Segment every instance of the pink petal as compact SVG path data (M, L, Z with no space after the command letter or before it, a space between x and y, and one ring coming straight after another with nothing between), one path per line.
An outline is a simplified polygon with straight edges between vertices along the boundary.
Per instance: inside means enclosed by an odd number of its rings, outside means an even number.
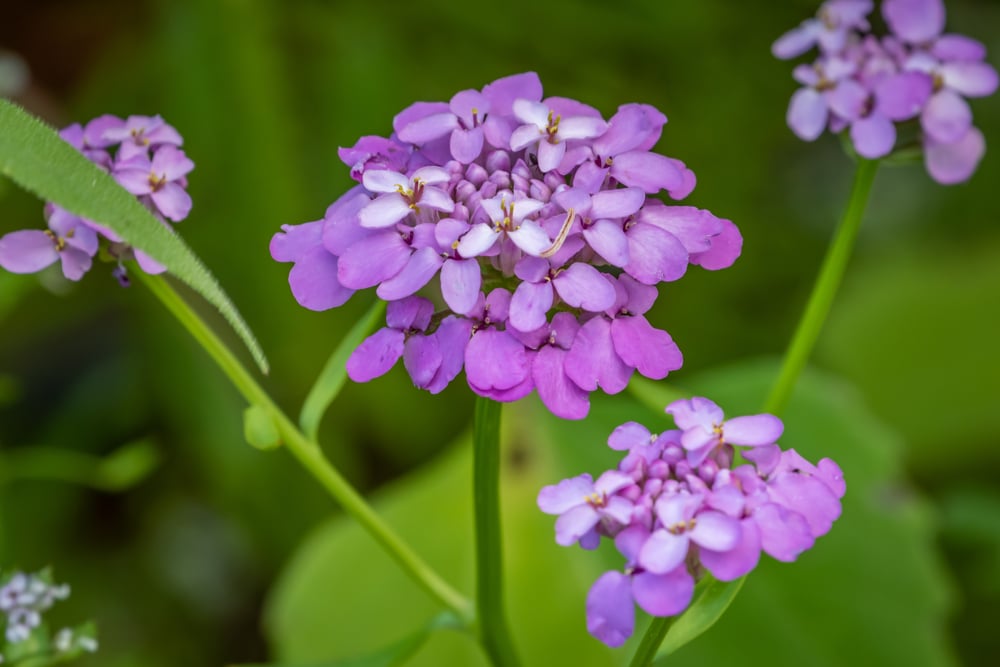
M509 321L512 326L522 332L531 332L545 325L548 312L551 308L553 303L553 289L551 283L546 281L536 283L524 282L518 286L513 295L510 306Z
M608 440L608 444L611 449L622 451L632 449L633 447L644 446L650 444L652 433L644 426L635 422L627 422L614 429Z
M985 141L982 133L976 127L971 127L962 139L952 144L945 144L937 142L929 137L925 140L924 151L925 165L932 178L939 183L947 185L955 184L968 180L976 170L978 164L985 152Z
M983 97L991 95L998 89L998 75L996 69L990 64L983 62L952 62L942 65L939 71L946 86L968 97Z
M529 375L528 361L524 346L507 332L489 328L478 331L470 340L465 352L465 366L467 379L471 387L484 390L503 390L512 388L522 383Z
M688 254L679 240L671 234L650 224L637 223L627 231L629 246L629 262L624 268L627 273L640 282L649 285L654 285L660 282L677 280L686 272L688 261Z
M391 278L401 271L408 261L412 252L411 248L395 231L387 230L362 239L348 248L340 258L338 269L338 279L342 285L355 290L371 287Z
M924 109L921 116L921 121L923 128L932 139L939 142L948 144L958 142L967 132L971 126L972 118L971 110L963 98L956 93L947 89L943 89L933 95Z
M305 308L316 311L322 311L342 305L351 297L354 291L341 285L337 277L338 265L338 258L332 255L320 246L310 250L298 259L289 274L288 281L296 301Z
M624 364L637 369L640 374L651 379L663 379L672 371L679 369L683 362L683 357L678 347L667 332L652 327L643 315L617 318L611 322L611 332L614 348Z
M583 230L583 237L595 252L611 265L621 267L627 265L629 260L628 239L621 224L607 220L599 220Z
M652 615L661 617L679 614L687 608L693 596L694 586L694 579L687 571L685 567L681 566L666 574L641 573L634 576L632 590L635 601L643 610Z
M481 287L481 270L477 260L473 259L463 260L453 260L446 260L441 268L440 282L443 298L448 306L453 312L464 315L469 314L474 307L479 296Z
M808 141L813 141L821 135L827 124L828 114L827 102L819 92L812 88L804 87L796 91L791 98L786 118L788 125L799 138Z
M649 194L655 194L662 190L671 191L682 187L684 180L681 172L673 161L666 157L655 153L640 151L633 151L616 156L610 170L611 176L627 186L634 186Z
M865 118L858 119L851 124L850 135L856 151L863 157L870 159L876 159L887 155L892 149L895 143L896 135L895 126L891 120L885 116L876 112Z
M566 376L564 369L564 363L566 352L558 347L547 345L538 350L532 362L532 378L540 398L545 406L555 415L563 419L583 419L589 413L589 393L581 389Z
M608 394L618 393L625 388L632 373L632 368L623 363L616 352L612 342L610 323L602 317L594 317L580 328L566 357L564 365L567 376L584 391L595 391L599 386Z
M438 270L442 265L443 259L437 251L432 248L425 247L419 249L412 254L403 269L393 277L381 283L376 291L379 298L388 301L394 301L413 294L427 284L436 274Z
M616 297L615 290L602 273L591 265L578 262L558 273L552 282L561 299L573 308L581 308L590 312L600 312L609 308L614 304Z
M590 634L608 646L614 648L622 645L632 635L635 619L635 612L632 597L632 581L620 572L611 571L604 574L595 582L588 593L586 606L587 628Z
M351 355L346 362L347 375L355 382L367 382L388 372L395 364L403 353L404 343L404 332L395 329L383 328L376 332L365 340Z

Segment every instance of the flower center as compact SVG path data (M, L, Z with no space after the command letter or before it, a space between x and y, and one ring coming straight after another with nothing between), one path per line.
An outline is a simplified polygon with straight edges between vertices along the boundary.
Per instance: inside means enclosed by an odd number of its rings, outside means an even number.
M692 518L684 521L681 521L666 527L666 530L673 535L680 535L695 528L696 524L696 520L693 516Z
M606 506L607 502L607 494L599 493L595 491L595 492L585 496L585 502L592 507L596 509Z
M149 184L154 192L158 191L167 183L167 179L165 174L161 175L157 175L155 172L151 172L149 178Z
M561 115L554 115L551 110L548 115L548 121L546 129L547 139L550 144L557 144L559 140L557 136Z

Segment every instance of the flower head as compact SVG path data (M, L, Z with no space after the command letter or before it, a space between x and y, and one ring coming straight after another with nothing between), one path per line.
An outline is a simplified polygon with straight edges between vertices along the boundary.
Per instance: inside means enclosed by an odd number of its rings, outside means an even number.
M943 33L946 13L942 0L884 0L881 11L891 33L880 37L870 33L866 17L873 7L867 0L831 0L822 6L819 16L776 40L772 51L778 58L794 58L818 45L821 56L810 66L800 65L794 69L794 78L803 85L792 97L786 118L790 127L802 140L813 141L828 128L835 133L847 129L854 149L860 156L874 160L890 154L897 142L897 125L917 118L926 169L932 178L945 185L969 179L986 149L982 133L972 125L972 111L964 98L990 96L998 87L997 69L985 62L985 48L978 41L959 35Z
M626 561L623 571L608 571L595 582L587 598L587 626L592 635L610 646L619 646L633 633L635 604L654 617L680 614L690 604L696 580L706 571L725 582L747 575L757 564L762 551L781 561L790 561L812 546L816 538L828 532L841 511L840 500L847 489L839 466L827 458L813 465L792 450L782 451L776 443L784 428L779 418L765 414L725 419L721 409L709 399L697 397L673 402L665 410L673 416L678 429L655 435L638 423L628 422L616 428L607 441L612 449L627 452L617 469L603 473L595 483L590 475L582 475L542 489L537 499L540 510L557 516L556 542L566 547L578 542L583 548L596 549L602 537L611 539ZM750 463L736 464L735 447L748 447L740 453Z
M111 115L103 115L83 125L73 124L62 130L60 136L100 167L111 174L124 188L134 195L165 225L183 220L189 214L192 204L187 188L186 176L195 166L179 147L183 141L177 131L160 117L132 116L124 120ZM142 252L124 243L120 237L100 222L79 217L49 202L44 208L49 230L22 230L9 233L0 238L0 267L15 273L35 273L60 260L64 277L77 281L89 270L103 240L108 253L119 262L113 273L123 286L129 284L123 261L135 259L142 270L150 274L164 272L166 268Z
M652 152L667 118L648 105L626 104L608 121L594 108L568 98L544 97L537 74L525 73L499 79L478 90L459 91L449 102L418 102L395 116L391 137L365 137L339 154L359 184L333 203L321 221L285 226L271 241L273 258L294 263L288 279L294 296L305 307L318 310L342 305L355 291L375 287L378 297L391 303L419 297L434 306L427 324L402 333L391 324L361 346L347 366L350 377L364 382L388 370L392 363L374 363L372 351L392 339L392 353L420 348L424 362L406 365L415 385L438 392L463 369L474 392L499 400L515 400L535 390L556 415L579 419L588 413L590 391L621 392L633 371L658 379L681 366L681 353L666 332L655 328L643 315L654 305L658 283L680 279L692 263L711 270L728 267L740 253L741 237L733 223L696 208L666 205L652 196L663 193L678 200L694 189L695 176L681 161Z

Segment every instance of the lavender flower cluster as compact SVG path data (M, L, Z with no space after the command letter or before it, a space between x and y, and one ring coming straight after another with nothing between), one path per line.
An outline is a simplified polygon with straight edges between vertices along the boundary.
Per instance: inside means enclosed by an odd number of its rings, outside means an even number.
M593 585L587 597L587 628L592 635L611 647L621 646L634 631L635 604L653 616L673 616L685 610L691 601L696 579L706 571L721 581L732 581L753 570L762 551L781 561L792 561L829 530L842 511L840 501L846 488L840 467L828 458L812 465L792 449L782 451L776 443L784 428L778 417L763 414L725 419L722 410L710 400L698 397L674 402L665 407L679 429L654 434L638 423L628 422L615 429L607 441L610 448L627 453L617 468L603 473L595 482L588 473L542 489L537 499L540 510L556 516L556 543L595 549L603 538L610 538L626 560L624 571L607 571ZM738 452L749 463L737 464L736 447L746 448Z
M796 58L818 45L820 56L812 65L798 65L792 75L803 86L792 97L787 114L788 125L802 140L813 141L828 127L835 134L847 129L856 153L871 160L888 155L897 143L896 123L919 118L920 136L926 169L933 179L942 184L953 184L970 179L985 151L984 135L972 124L972 113L966 99L992 95L998 87L997 69L985 62L985 45L964 35L944 33L945 9L942 0L883 0L881 11L891 33L880 37L870 33L868 18L874 7L872 0L829 0L822 5L817 16L776 40L772 49L775 56L783 59Z
M59 135L113 177L165 224L182 221L190 212L192 201L186 190L186 176L195 166L180 148L184 140L177 131L160 117L134 116L124 119L104 114L83 126L74 124L62 130ZM60 261L64 277L77 282L90 268L104 238L111 257L119 262L113 273L123 285L128 284L123 261L134 259L143 271L152 274L164 272L166 268L142 252L129 247L111 230L97 222L79 217L49 202L44 208L48 229L14 231L0 238L0 267L15 273L34 273Z
M695 186L695 176L681 161L652 152L667 118L650 105L626 104L606 122L596 109L569 98L544 97L538 75L526 73L498 79L479 90L463 90L446 102L417 102L394 117L392 137L367 136L338 153L358 184L332 204L321 221L285 226L270 242L274 260L294 263L288 281L299 304L317 311L342 305L358 290L374 287L387 306L386 326L364 341L347 361L350 378L363 383L388 372L400 358L416 386L437 394L464 369L469 386L478 394L499 401L514 401L535 390L554 415L582 419L589 411L589 391L621 392L634 371L659 380L682 365L682 355L667 332L654 328L644 316L656 299L658 283L680 279L690 263L717 270L732 264L743 242L734 224L690 206L668 206L652 196L664 191L674 200L687 196Z
M0 589L0 611L6 616L6 628L5 635L8 642L17 643L29 638L33 630L41 624L43 614L58 600L66 599L70 593L69 585L53 585L46 576L35 574L29 575L16 571Z

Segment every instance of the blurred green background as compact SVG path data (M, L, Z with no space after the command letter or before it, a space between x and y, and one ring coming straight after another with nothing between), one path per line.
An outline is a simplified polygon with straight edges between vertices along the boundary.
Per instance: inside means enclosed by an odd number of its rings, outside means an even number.
M815 3L510 1L500 4L210 0L4 0L0 6L0 49L23 59L31 78L9 95L57 127L99 115L161 114L182 133L197 168L189 178L195 209L179 231L217 276L258 335L273 365L267 388L293 416L327 356L368 303L368 294L325 314L305 311L289 295L286 266L270 260L267 243L280 226L314 220L351 183L335 152L364 134L388 134L393 115L415 100L439 100L512 73L535 69L549 94L578 98L610 115L624 102L652 103L670 117L658 150L688 163L700 181L689 202L737 222L745 239L743 257L724 273L696 270L663 290L652 320L670 331L685 353L686 366L671 379L684 386L730 387L704 370L781 354L851 185L852 165L833 137L802 144L784 125L792 65L771 58L770 42L816 10ZM100 264L81 283L0 273L0 565L34 569L50 564L75 593L51 613L57 625L97 619L103 648L86 666L208 666L284 659L315 663L402 636L419 625L383 627L358 640L381 616L339 636L333 610L360 618L393 590L350 592L351 575L379 581L364 540L342 535L335 507L284 453L261 454L242 442L241 401L206 356L140 286L120 288ZM785 645L797 664L845 664L853 623L872 624L890 643L922 648L910 663L992 665L1000 645L995 626L1000 614L1000 304L1000 158L990 149L970 183L948 188L934 184L919 166L881 170L852 265L814 359L824 375L799 410L832 410L829 425L817 416L802 427L830 445L811 456L853 457L871 494L856 496L860 512L901 509L888 530L874 523L826 557L832 570L858 572L859 598L827 605L821 585L808 613L829 646ZM399 517L430 548L465 535L466 479L438 460L411 481L395 481L441 454L470 424L472 396L461 380L437 398L415 390L399 368L384 379L346 388L325 419L322 437L326 452L359 487L422 511ZM530 558L582 571L563 606L575 643L574 664L609 664L609 654L584 634L582 598L595 575L585 553L559 549L551 541L551 521L531 509L538 486L612 462L598 451L611 426L629 417L630 398L601 401L583 424L555 425L531 399L512 411L514 432L508 502L542 533L534 552L512 578L535 571L534 594L552 582ZM98 488L38 477L32 453L53 448L102 457L137 441L131 466L152 471L124 492L99 474ZM994 63L1000 50L1000 5L990 0L948 2L949 28L984 40ZM41 203L0 179L0 233L41 226ZM976 122L991 144L1000 138L1000 97L973 101ZM732 613L753 619L758 604L780 606L762 585L739 600ZM530 605L518 609L514 627L563 629ZM811 561L775 567L774 581L807 581ZM749 664L772 664L775 647L764 642L738 654ZM310 594L295 592L314 566L334 575ZM886 589L869 562L901 571L898 591ZM876 425L856 436L835 414L860 415ZM785 602L777 637L805 622ZM885 622L900 609L913 614L912 624ZM338 544L329 557L316 558L331 533ZM735 622L702 640L716 647ZM468 574L442 554L456 582ZM333 553L363 570L340 570ZM869 462L864 451L869 440L881 443ZM304 617L319 629L299 631Z

